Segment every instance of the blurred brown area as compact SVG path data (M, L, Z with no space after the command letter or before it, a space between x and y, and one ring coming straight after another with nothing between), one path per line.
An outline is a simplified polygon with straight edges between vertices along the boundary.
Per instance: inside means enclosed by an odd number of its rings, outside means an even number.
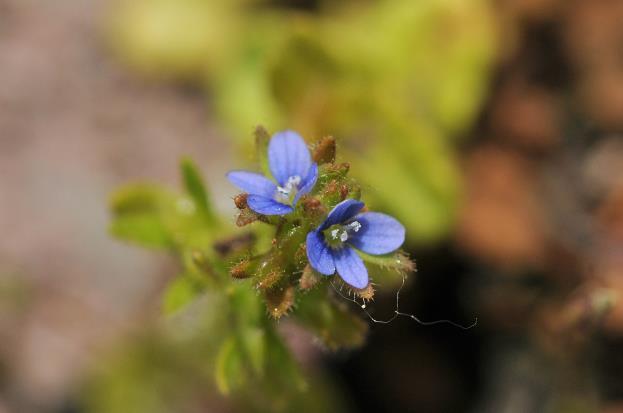
M0 411L45 411L61 403L99 349L158 313L160 286L176 269L166 258L120 244L108 236L107 196L117 185L138 180L153 180L178 185L177 158L189 154L199 162L214 187L229 193L222 179L229 156L228 147L206 121L206 102L190 92L140 82L111 62L98 36L98 26L106 1L72 2L66 1L0 0L0 232ZM229 208L227 196L220 205Z
M606 368L594 359L609 360L620 369L619 349L623 342L623 330L621 214L623 210L622 186L623 78L623 3L619 1L519 1L497 1L498 11L507 24L503 30L506 41L489 100L474 131L474 141L466 148L463 162L467 187L455 237L457 247L486 269L485 274L471 280L475 285L476 311L493 331L531 344L511 344L510 348L520 347L523 356L553 363L543 370L548 382L545 403L537 404L539 390L523 388L524 403L513 399L517 381L528 379L516 371L505 371L494 365L489 373L500 381L491 388L501 393L482 404L486 411L601 411L598 406L604 405L604 411L618 411L623 394L622 378L614 366ZM531 367L526 374L534 384L539 370ZM504 390L498 387L511 377Z

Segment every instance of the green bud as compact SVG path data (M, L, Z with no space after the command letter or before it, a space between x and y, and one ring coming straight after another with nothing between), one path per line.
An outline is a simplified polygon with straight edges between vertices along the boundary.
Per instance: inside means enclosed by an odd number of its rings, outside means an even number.
M323 218L328 212L327 210L319 199L315 197L304 197L301 203L305 216L313 220Z
M285 273L277 269L268 272L257 277L258 280L256 284L256 288L263 291L268 291L272 289L280 283L284 279Z
M233 278L240 279L244 279L252 277L254 270L257 267L251 261L251 260L247 258L242 260L236 264L232 266L230 270L230 274Z
M293 286L289 286L270 290L265 293L265 298L268 311L273 318L278 319L289 312L292 308L294 304L295 294L295 290Z

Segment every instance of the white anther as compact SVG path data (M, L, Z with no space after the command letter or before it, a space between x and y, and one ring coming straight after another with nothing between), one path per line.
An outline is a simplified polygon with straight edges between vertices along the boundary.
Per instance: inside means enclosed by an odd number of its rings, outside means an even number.
M343 242L347 241L348 239L348 233L345 231L343 231L340 235L340 241Z
M358 221L354 221L348 225L348 228L354 231L354 232L358 232L361 228L362 226Z
M288 178L284 187L278 186L276 191L275 198L278 202L282 202L287 203L290 201L290 196L294 189L298 189L298 185L299 185L301 181L301 177L297 175Z
M330 233L332 238L335 239L339 238L338 237L339 229L333 229Z
M297 175L289 177L286 183L286 187L290 189L293 187L297 186L299 185L301 181L301 177Z

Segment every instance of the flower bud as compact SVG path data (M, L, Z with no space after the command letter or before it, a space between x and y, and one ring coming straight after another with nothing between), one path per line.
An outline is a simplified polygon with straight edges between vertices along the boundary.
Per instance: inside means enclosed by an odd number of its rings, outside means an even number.
M331 136L327 136L322 138L315 146L312 153L313 160L320 165L328 163L332 163L335 161L336 149L336 144L335 139Z
M316 286L321 279L321 275L319 275L309 264L304 269L301 277L299 280L299 287L303 290L309 290Z
M365 301L369 301L373 299L374 297L375 290L372 284L370 282L365 288L361 289L356 289L352 288L353 292L363 300Z
M237 208L241 210L247 208L247 204L248 194L246 193L241 193L234 197L234 202Z
M266 292L265 295L266 303L268 311L273 318L278 319L289 312L293 307L295 295L295 290L293 286L288 286L281 288L273 289Z
M326 209L317 197L305 197L302 204L305 215L311 218L317 218L322 216L328 213Z
M252 264L250 259L244 259L239 262L231 267L230 271L230 275L234 278L239 279L244 279L249 278L253 276L253 271L254 267Z
M259 275L257 279L256 288L260 290L265 291L269 290L275 287L284 277L284 273L278 269L274 269L266 273Z
M330 206L334 206L342 200L341 198L340 187L336 180L332 180L324 187L322 191L319 195L323 199L324 203Z

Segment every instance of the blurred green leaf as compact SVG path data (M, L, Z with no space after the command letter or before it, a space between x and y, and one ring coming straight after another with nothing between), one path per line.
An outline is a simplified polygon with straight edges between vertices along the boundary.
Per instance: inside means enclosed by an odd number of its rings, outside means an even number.
M187 192L199 210L204 213L211 223L215 220L208 195L202 178L195 163L188 158L184 158L181 162L181 167L184 185Z
M233 338L228 338L221 346L216 359L215 378L217 387L222 394L227 395L235 388L239 386L243 380L241 353L237 347L236 342Z
M171 314L179 310L197 298L201 294L205 291L205 286L192 276L183 275L175 278L166 288L163 299L163 309L165 314Z
M227 234L227 227L208 212L212 210L206 190L192 164L187 162L183 164L184 182L191 196L178 196L155 185L143 184L128 185L117 190L111 197L110 208L113 213L113 220L110 226L111 234L120 239L153 248L192 248L207 252L212 251L212 244L215 238Z
M294 358L289 348L285 345L283 340L274 328L269 328L266 333L266 347L268 350L266 354L266 366L270 369L267 377L273 374L272 366L279 366L279 374L274 377L270 385L274 394L274 398L273 403L280 398L292 397L297 394L305 399L306 394L311 396L309 386L298 363ZM305 405L311 404L311 400L303 400ZM316 398L319 398L322 394L316 393Z
M189 357L171 342L150 330L126 345L119 348L117 352L105 358L106 362L99 364L96 372L85 384L83 401L86 411L96 413L120 413L135 412L168 413L174 411L187 411L187 403L192 402L190 398L196 383L200 378ZM178 386L180 377L184 377L187 382L184 386Z
M132 242L150 248L171 248L174 244L172 236L162 216L163 212L172 204L174 196L168 192L156 186L144 184L132 184L121 188L111 195L110 208L114 216L109 228L111 234L120 239Z
M159 215L148 213L139 213L116 218L109 226L110 233L116 238L134 243L149 248L170 248L175 245L166 227L163 223Z
M118 189L110 196L110 208L114 215L118 216L126 214L141 213L159 213L167 205L173 202L175 196L171 193L156 185L146 184L129 184Z
M260 25L249 32L245 38L246 43L238 52L236 64L218 73L208 73L207 78L211 83L216 96L215 105L220 119L231 128L232 136L242 143L247 144L249 132L254 124L269 125L272 130L279 130L286 125L277 102L273 99L270 82L267 73L270 61L277 43L278 35L272 35L278 25L271 21Z
M447 233L454 223L460 190L460 177L458 166L455 162L453 151L447 142L443 141L434 129L422 127L409 129L405 124L385 128L387 139L382 143L376 144L368 150L367 155L353 166L354 173L370 186L366 192L372 208L386 211L400 220L407 228L410 239L420 243L434 242Z
M201 85L203 70L214 70L228 61L240 32L241 21L236 13L235 0L226 2L203 0L122 0L115 3L114 13L107 31L112 47L120 58L135 70L149 77L196 82Z
M246 327L241 329L240 338L241 343L246 355L249 360L254 372L258 377L262 377L264 375L266 360L266 354L267 350L265 333L264 329L257 327Z

